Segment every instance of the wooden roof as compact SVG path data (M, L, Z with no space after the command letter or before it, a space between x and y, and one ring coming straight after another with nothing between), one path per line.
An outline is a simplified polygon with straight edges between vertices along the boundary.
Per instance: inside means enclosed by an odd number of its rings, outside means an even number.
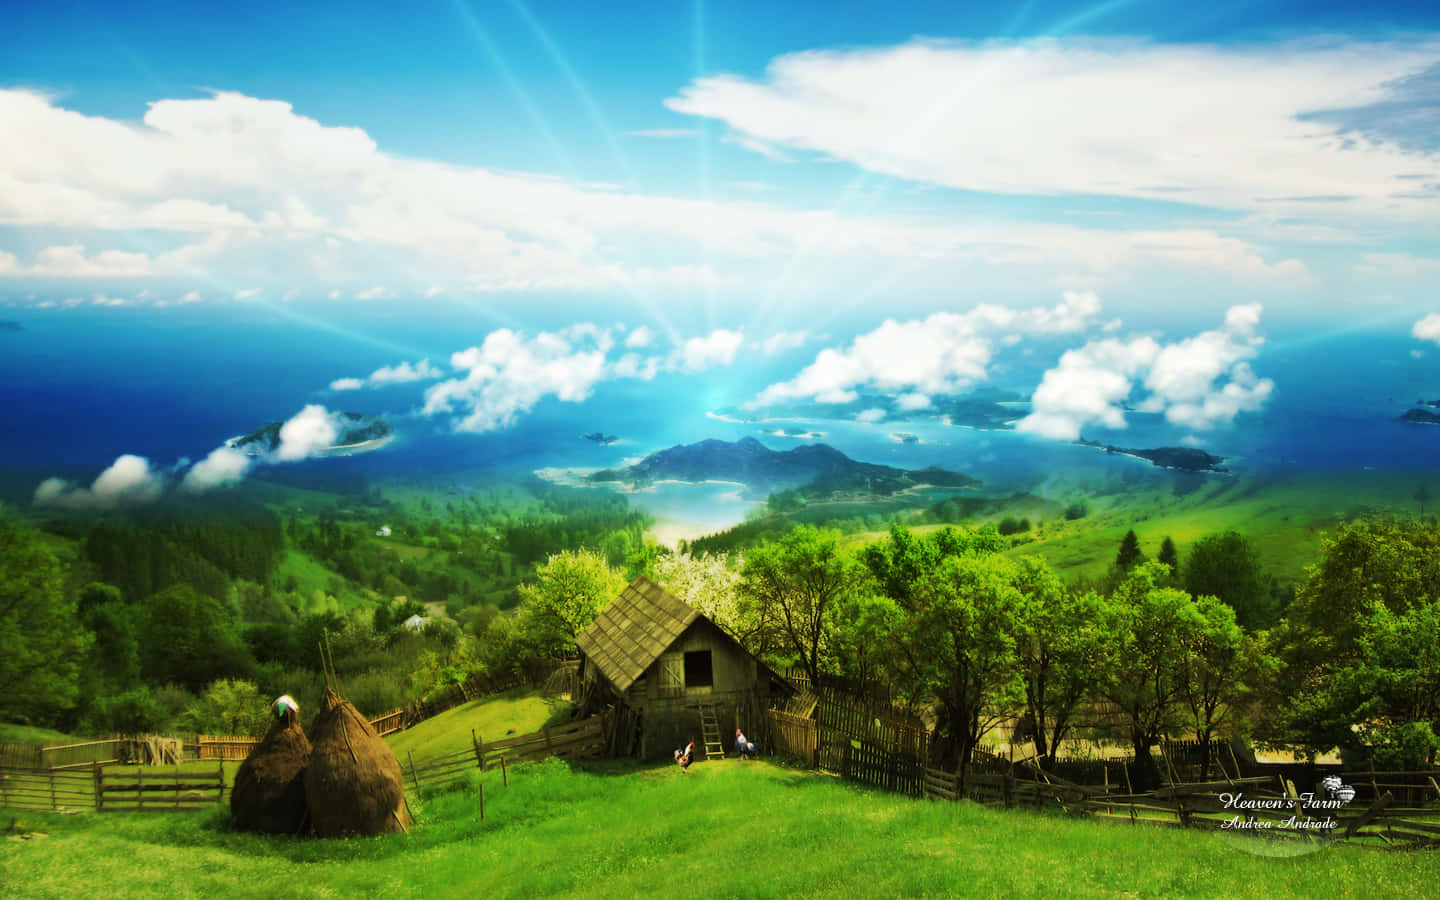
M578 648L619 691L624 692L701 616L699 612L648 578L641 576L629 585L618 598L603 609L592 624L575 637Z

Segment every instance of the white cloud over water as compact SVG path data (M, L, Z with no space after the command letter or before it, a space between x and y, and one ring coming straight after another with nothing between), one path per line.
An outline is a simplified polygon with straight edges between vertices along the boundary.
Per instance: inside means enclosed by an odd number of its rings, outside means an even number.
M1248 364L1264 341L1259 332L1260 304L1231 306L1221 327L1165 345L1148 336L1124 340L1109 337L1063 353L1058 365L1046 372L1031 399L1032 413L1016 423L1018 430L1057 440L1077 440L1087 424L1114 429L1126 428L1125 410L1137 385L1148 391L1133 408L1143 412L1163 413L1170 423L1202 431L1232 420L1241 412L1260 410L1273 390L1273 381L1256 377Z
M1098 297L1092 292L1066 292L1061 303L1051 308L1017 310L985 303L964 313L938 312L922 320L886 321L876 329L856 337L848 347L822 349L813 362L792 379L767 386L748 406L753 409L801 398L827 404L853 403L862 386L891 394L907 394L910 408L920 408L919 396L961 393L986 377L995 342L1006 332L1050 335L1084 330L1101 309Z
M1440 343L1440 313L1430 313L1412 325L1411 333L1416 339Z
M37 487L33 500L35 506L74 510L107 510L122 506L147 504L158 498L164 490L165 483L162 475L153 469L146 458L131 454L126 454L119 457L95 479L90 486L79 486L59 478L48 478Z

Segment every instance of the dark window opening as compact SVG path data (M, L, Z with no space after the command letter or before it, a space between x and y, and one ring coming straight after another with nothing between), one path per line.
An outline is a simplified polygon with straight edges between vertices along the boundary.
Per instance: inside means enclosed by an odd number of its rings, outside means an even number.
M713 680L712 655L710 650L686 652L684 658L685 687L713 686Z

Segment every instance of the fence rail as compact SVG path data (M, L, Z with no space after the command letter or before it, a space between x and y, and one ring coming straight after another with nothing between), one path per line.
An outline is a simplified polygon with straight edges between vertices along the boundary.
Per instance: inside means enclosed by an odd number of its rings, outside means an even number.
M607 748L607 716L596 716L587 719L493 742L485 742L480 734L472 734L472 748L416 762L408 756L403 765L407 785L418 788L425 784L442 783L463 776L467 771L488 769L520 761L548 758L579 759L603 755Z

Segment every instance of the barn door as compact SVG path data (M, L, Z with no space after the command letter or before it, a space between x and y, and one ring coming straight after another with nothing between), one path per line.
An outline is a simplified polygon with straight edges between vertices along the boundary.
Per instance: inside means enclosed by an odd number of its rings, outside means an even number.
M660 697L679 697L684 695L685 686L683 657L678 654L663 656L660 662Z

